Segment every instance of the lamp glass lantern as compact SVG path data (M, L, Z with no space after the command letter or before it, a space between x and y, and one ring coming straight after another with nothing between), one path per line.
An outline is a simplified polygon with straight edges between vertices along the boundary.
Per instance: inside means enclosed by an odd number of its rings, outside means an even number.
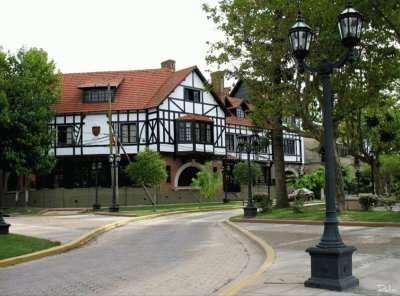
M115 155L111 154L109 156L109 163L111 163L111 165L114 161L114 156Z
M339 31L342 44L350 49L357 45L360 41L361 37L363 22L363 17L357 10L353 8L351 1L348 1L347 7L338 17L337 23Z
M296 22L289 31L289 40L293 55L299 60L303 60L305 58L309 55L311 42L313 35L311 28L307 25L305 23L302 17L300 10L299 9Z

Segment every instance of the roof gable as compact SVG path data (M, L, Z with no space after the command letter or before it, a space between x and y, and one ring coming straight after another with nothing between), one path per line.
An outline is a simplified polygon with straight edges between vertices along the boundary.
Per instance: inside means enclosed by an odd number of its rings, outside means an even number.
M192 72L195 67L191 67L175 72L165 68L148 70L124 71L81 73L62 74L62 88L61 97L58 103L53 105L53 109L60 113L91 112L104 111L108 109L108 102L82 103L82 89L105 87L109 85L116 88L115 95L115 99L112 103L112 110L136 110L152 108L158 106L179 84L186 76Z

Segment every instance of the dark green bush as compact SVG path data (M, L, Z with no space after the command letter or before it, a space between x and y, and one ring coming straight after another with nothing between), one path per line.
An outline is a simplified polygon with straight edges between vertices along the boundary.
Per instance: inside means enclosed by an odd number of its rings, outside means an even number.
M291 203L292 207L294 213L302 213L302 210L304 206L305 200L302 198L297 198Z
M268 195L269 194L265 193L259 192L261 193L257 193L253 194L253 199L258 209L259 207L260 209L260 211L263 212L268 212L272 210L272 205L273 201L272 200Z
M378 197L374 195L370 194L366 194L364 195L360 195L358 202L362 205L363 210L367 211L371 211L374 206L378 204Z

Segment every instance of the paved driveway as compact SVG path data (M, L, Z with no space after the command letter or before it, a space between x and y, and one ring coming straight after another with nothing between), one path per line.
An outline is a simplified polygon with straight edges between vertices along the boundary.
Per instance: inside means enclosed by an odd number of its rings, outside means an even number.
M67 253L43 258L39 260L0 269L0 295L144 295L215 295L259 268L260 263L264 258L262 253L252 242L222 222L237 212L233 211L222 211L169 216L148 220L135 222L103 234L85 246Z

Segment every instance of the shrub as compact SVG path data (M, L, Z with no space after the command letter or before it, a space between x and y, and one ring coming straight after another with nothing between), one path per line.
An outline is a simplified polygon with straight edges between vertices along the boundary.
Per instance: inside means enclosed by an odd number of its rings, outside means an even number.
M273 201L272 200L268 195L267 193L257 193L253 194L253 199L256 204L257 207L260 208L262 213L271 211L272 209L272 205Z
M296 198L298 199L294 199L294 201L292 203L292 208L294 213L302 213L302 209L304 206L304 202L306 201L302 198Z
M386 210L391 211L392 211L393 207L397 202L398 201L394 198L383 198L382 201L382 203Z
M363 210L367 211L371 211L374 206L377 205L378 201L378 200L377 196L371 194L367 194L365 195L360 195L359 199L358 200L359 202L362 206Z

